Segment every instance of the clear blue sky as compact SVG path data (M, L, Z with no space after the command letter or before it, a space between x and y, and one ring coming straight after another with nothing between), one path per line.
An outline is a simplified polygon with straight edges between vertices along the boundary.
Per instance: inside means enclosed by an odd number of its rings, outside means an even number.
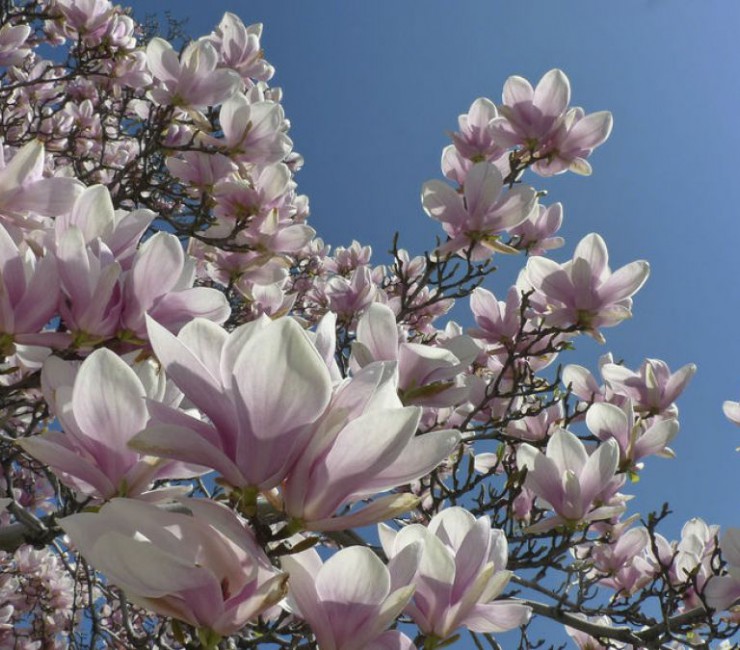
M195 37L210 32L225 10L239 14L246 23L263 22L265 56L278 70L271 84L282 86L294 144L307 161L297 178L300 191L311 196L312 226L331 245L346 245L354 238L373 246L375 263L385 263L393 231L400 230L402 244L416 254L431 246L441 230L422 211L418 196L423 181L441 177L439 162L442 147L449 143L445 134L476 97L487 96L498 102L505 77L518 73L535 82L550 68L561 67L572 81L573 102L589 111L611 109L616 123L611 138L592 158L594 173L589 179L565 174L546 184L532 175L531 183L551 189L550 200L564 202L566 246L551 256L559 261L569 258L579 238L595 230L606 238L614 268L637 258L650 260L653 275L635 300L633 320L606 332L606 346L579 340L577 360L595 371L597 356L609 350L635 369L646 356L664 359L674 369L693 361L699 369L680 404L682 429L674 445L676 461L648 458L644 477L636 488L632 511L645 512L669 499L676 513L664 531L676 537L684 520L696 515L723 526L740 525L740 432L721 413L722 400L740 398L740 208L733 196L739 177L736 156L740 149L740 3L723 0L626 0L610 3L585 0L494 2L487 0L409 2L338 0L315 2L208 0L133 1L136 17L155 9L189 17L188 32ZM505 292L512 273L505 273L485 285L501 296Z

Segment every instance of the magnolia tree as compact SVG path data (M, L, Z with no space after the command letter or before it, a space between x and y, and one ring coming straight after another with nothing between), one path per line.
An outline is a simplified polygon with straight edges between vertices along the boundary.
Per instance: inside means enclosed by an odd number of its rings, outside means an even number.
M606 330L631 316L632 299L649 276L648 262L635 261L611 271L605 241L596 233L584 235L565 262L552 261L564 210L522 179L571 172L589 175L588 157L610 134L612 115L571 106L566 74L553 69L534 85L517 75L505 81L501 103L478 98L463 116L442 157L442 175L422 187L421 205L443 230L427 252L416 256L394 241L391 256L376 264L367 245L330 249L307 223L308 203L293 179L303 160L293 149L278 89L268 85L273 72L260 47L261 29L227 13L213 32L178 49L107 0L6 0L0 4L0 325L2 433L0 439L0 648L319 648L326 650L540 647L544 631L561 624L578 648L673 648L730 644L740 625L740 529L721 530L697 518L685 523L680 540L666 539L658 530L667 511L645 515L629 512L630 487L649 456L667 456L679 426L675 402L695 371L692 364L676 370L653 358L632 370L604 354L595 373L566 359L575 339L585 335L604 343ZM522 266L514 286L496 286L493 260ZM473 312L468 329L444 318L457 300ZM727 416L740 422L740 404L726 403Z

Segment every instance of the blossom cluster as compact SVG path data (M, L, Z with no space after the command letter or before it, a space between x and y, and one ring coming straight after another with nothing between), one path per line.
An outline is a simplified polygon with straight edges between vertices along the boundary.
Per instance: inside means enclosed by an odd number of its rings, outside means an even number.
M596 232L586 235L562 264L547 256L562 245L563 205L541 203L542 194L521 180L527 170L539 176L591 172L589 157L610 135L612 115L570 106L571 86L564 72L552 69L534 86L517 75L506 80L501 103L475 99L442 155L442 179L423 184L420 205L445 234L432 251L415 256L394 244L392 261L376 265L371 248L358 242L331 250L308 224L309 200L296 190L301 164L261 43L262 29L228 12L212 32L178 50L165 39L147 34L126 11L106 0L30 0L0 11L0 321L2 452L0 499L0 647L62 647L94 630L90 645L225 648L230 640L295 647L301 639L330 650L444 648L464 632L489 638L515 629L526 641L534 615L566 622L580 646L597 636L642 647L647 611L656 600L664 618L655 621L658 643L729 637L737 630L740 565L737 529L722 531L697 519L686 524L680 541L669 542L651 524L635 527L625 492L652 456L672 457L669 444L679 431L677 400L696 370L691 363L674 372L662 361L648 358L636 371L602 356L600 384L587 368L570 364L551 372L580 335L606 343L604 330L632 317L633 299L650 275L647 261L632 261L612 271L606 244ZM495 294L488 288L494 259L523 260L517 281ZM583 588L575 604L542 579L548 571ZM470 327L442 319L460 299L469 299ZM587 619L598 596L603 617ZM398 622L415 624L414 640Z

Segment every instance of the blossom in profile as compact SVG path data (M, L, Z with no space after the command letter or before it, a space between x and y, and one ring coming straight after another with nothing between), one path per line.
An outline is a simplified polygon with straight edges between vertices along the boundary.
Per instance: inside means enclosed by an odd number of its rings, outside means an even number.
M68 485L81 494L103 500L118 496L138 496L147 491L155 479L191 477L200 473L198 469L185 467L180 463L145 456L129 447L128 442L147 425L149 414L145 399L154 395L125 361L108 349L101 348L89 355L77 370L72 362L53 357L47 359L42 372L42 388L60 423L62 430L50 430L41 435L20 439L18 443L28 454L45 463Z
M94 568L105 574L109 581L123 590L131 602L164 616L169 616L220 635L234 634L248 622L282 599L285 594L287 576L273 568L247 524L225 506L209 500L188 499L179 503L184 512L169 511L153 504L131 499L114 499L98 512L77 514L61 519L59 523L74 545Z
M380 539L386 554L392 562L408 551L409 547L419 544L423 550L418 571L413 580L417 590L405 610L423 632L444 641L462 626L474 632L493 633L509 630L524 624L529 619L530 607L508 600L496 600L511 579L511 572L507 570L508 546L503 530L491 529L490 517L486 516L477 519L462 507L450 507L433 516L427 527L419 524L411 524L397 531L384 524L379 526Z
M375 362L366 366L336 387L330 404L311 432L309 443L297 458L283 484L282 491L286 513L308 530L335 530L376 523L408 510L418 504L418 499L409 493L392 494L375 500L370 504L347 514L333 516L342 507L410 483L431 471L450 455L460 440L459 432L451 430L430 431L416 436L421 414L421 407L403 405L398 396L397 368L395 362Z
M199 39L189 44L179 57L171 44L158 36L149 41L146 51L148 66L155 80L155 86L150 91L153 100L159 104L182 107L197 108L221 104L241 88L242 84L240 76L234 70L218 69L219 56L212 43L205 39Z
M624 505L609 503L624 480L624 476L617 476L619 460L619 447L616 440L610 439L600 444L590 457L581 439L565 429L558 428L549 439L545 453L527 443L520 445L517 451L517 463L520 470L527 470L524 485L534 493L543 503L557 514L529 527L530 531L537 532L565 525L578 525L586 522L607 519L624 511Z
M388 630L409 601L414 591L414 586L411 582L417 570L421 551L420 544L407 546L404 552L393 559L388 568L369 548L358 546L343 548L323 564L318 553L313 549L280 558L282 567L290 576L287 604L291 612L308 622L321 650L413 650L415 646L407 637L397 630Z
M644 261L637 261L627 264L613 273L608 265L608 252L604 240L593 232L580 241L575 250L571 261L561 264L544 257L536 256L529 259L525 271L528 282L542 296L545 303L545 321L553 327L575 327L586 332L601 342L605 341L598 328L613 326L631 316L632 296L642 287L649 274L649 264Z
M505 191L501 172L492 163L480 162L472 167L466 177L462 195L450 186L438 180L427 181L422 188L422 205L429 216L440 222L450 239L436 250L438 256L449 254L470 255L471 260L481 260L489 257L495 252L513 253L518 252L500 241L502 235L527 219L536 206L536 194L533 188L521 185Z

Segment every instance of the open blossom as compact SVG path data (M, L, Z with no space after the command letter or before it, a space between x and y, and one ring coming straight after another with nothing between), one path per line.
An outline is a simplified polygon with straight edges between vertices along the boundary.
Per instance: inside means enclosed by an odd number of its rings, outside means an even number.
M260 43L262 32L262 24L256 24L245 26L241 19L233 13L226 12L210 38L219 53L221 63L226 67L237 71L244 80L251 79L263 81L267 81L274 75L274 68L264 58Z
M342 549L323 564L317 551L311 549L297 554L281 557L281 565L290 577L287 603L293 613L308 622L321 650L414 650L414 644L399 631L387 631L389 627L406 606L414 591L414 586L410 583L417 570L421 552L420 544L409 546L386 567L369 548L357 546Z
M635 261L613 272L608 265L608 254L604 240L595 232L580 241L575 250L571 261L559 264L547 258L538 256L530 258L526 267L526 277L533 288L543 295L547 306L545 314L546 323L556 327L574 326L585 331L601 342L605 341L598 328L614 326L631 315L631 296L639 290L649 276L649 264L644 261Z
M226 482L236 487L274 488L283 480L298 456L303 455L311 435L310 425L320 417L329 402L332 383L327 366L309 337L293 319L285 318L271 321L267 316L228 332L207 320L195 319L182 328L177 338L151 319L148 325L151 344L166 373L192 403L210 419L208 424L173 409L158 409L157 417L161 424L149 428L137 436L133 443L136 448L155 455L203 465L218 471Z
M536 161L532 167L533 171L544 176L549 176L569 170L588 175L592 169L585 158L609 137L612 125L611 113L603 111L587 115L579 108L569 108L571 90L568 78L561 70L553 69L545 74L534 89L525 78L517 76L509 77L504 85L503 102L499 109L501 116L493 119L490 126L494 139L503 147L519 147L533 155Z
M155 36L149 43L146 52L148 65L156 81L155 85L150 91L155 103L195 108L221 104L241 88L242 82L238 74L232 70L218 69L218 54L212 43L205 39L200 39L190 43L179 57L169 42Z
M528 443L521 444L517 452L517 464L521 470L527 469L525 486L533 492L557 514L531 527L530 531L548 530L563 525L575 524L609 518L622 512L625 507L620 504L614 505L608 504L624 480L616 475L619 459L619 448L616 440L611 439L603 443L589 456L583 443L572 433L559 427L548 440L545 454Z
M720 541L720 547L723 559L727 562L727 574L713 577L707 584L704 593L708 605L716 610L728 609L734 604L740 601L740 528L729 528L723 535Z
M650 422L636 421L631 400L627 399L623 407L608 403L596 403L591 406L586 415L586 424L593 434L601 440L615 439L619 445L622 470L636 468L636 462L646 456L654 454L670 458L675 455L667 445L678 433L679 425L677 420L668 418Z
M503 591L511 578L511 572L506 570L509 549L503 531L491 528L490 518L486 516L477 519L463 508L451 506L434 516L427 527L417 524L408 525L397 532L384 524L379 527L379 536L385 552L391 561L397 559L413 545L421 543L423 550L418 572L413 581L416 586L414 597L405 610L424 633L444 640L462 626L474 632L491 633L506 631L524 624L530 616L530 608L514 601L495 600Z
M696 364L687 364L672 374L666 362L656 359L646 359L636 372L622 365L611 363L603 365L601 369L602 376L614 392L631 398L637 412L672 418L678 417L678 410L674 403L686 387L696 371Z
M405 405L415 404L425 406L442 407L462 403L469 393L459 380L461 373L473 362L480 352L478 347L468 336L456 336L435 346L399 341L399 334L395 316L388 306L373 302L358 321L356 339L352 346L352 361L361 367L375 361L398 361L398 383L399 395Z
M190 499L181 503L187 513L169 511L151 504L129 499L115 499L96 513L80 513L61 519L60 524L75 546L92 565L126 593L127 597L139 606L222 635L234 634L249 621L282 599L285 593L287 576L276 571L256 541L250 528L229 509L213 501Z
M410 509L418 500L408 493L391 495L376 500L370 505L350 514L334 517L334 512L343 506L411 482L430 472L449 456L459 441L460 435L454 430L433 431L416 436L421 414L421 407L403 406L397 395L398 385L396 364L391 362L374 362L337 386L330 404L312 431L310 442L295 462L282 487L285 510L289 516L300 521L304 528L315 530L334 530L374 523Z
M472 260L484 260L497 251L510 253L516 251L500 242L501 235L515 227L527 218L536 205L536 194L533 188L521 185L505 191L501 172L493 165L487 162L481 162L474 165L467 175L462 196L446 183L435 180L426 182L422 189L422 204L428 215L441 223L450 240L437 249L437 254L470 254Z
M564 238L557 236L553 236L561 227L563 219L562 204L556 203L547 207L538 204L538 209L530 213L529 217L511 230L510 234L517 238L516 247L525 249L529 255L543 255L549 250L562 247L564 243Z
M505 152L505 148L495 141L489 125L494 118L499 117L495 104L487 98L478 98L472 103L468 113L458 116L459 131L451 134L456 149L464 157L474 162L478 162L486 160L491 162L501 157Z
M30 212L49 217L57 216L68 211L84 188L78 180L72 178L43 176L45 153L43 144L37 140L33 140L17 151L11 160L6 164L3 154L3 149L0 145L0 218L5 218L22 225L26 223L25 216Z
M146 426L150 416L144 399L155 396L151 387L149 391L128 364L110 350L102 348L92 353L76 371L72 363L63 361L57 357L50 357L44 365L42 380L44 391L62 427L62 431L51 430L41 435L22 439L17 442L28 454L49 465L61 479L79 493L103 500L120 495L137 496L148 490L154 480L162 478L185 478L199 474L198 470L165 460L145 456L129 448L128 442Z

